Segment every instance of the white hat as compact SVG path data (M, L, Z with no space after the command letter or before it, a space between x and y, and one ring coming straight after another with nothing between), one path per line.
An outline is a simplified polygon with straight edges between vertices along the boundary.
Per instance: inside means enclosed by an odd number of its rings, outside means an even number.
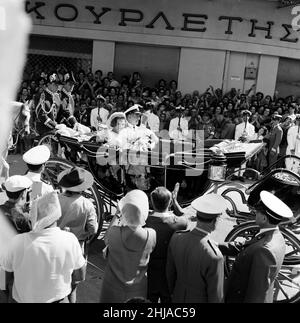
M48 227L58 220L62 215L61 206L59 201L57 191L52 192L48 193L37 199L33 201L32 206L30 212L30 218L32 225L32 231L37 232L42 230Z
M212 220L219 216L225 211L227 207L226 205L226 201L222 196L217 194L212 193L200 197L194 200L191 204L191 205L197 212L197 217L209 220L210 219Z
M43 164L50 159L50 154L51 154L49 149L48 146L44 145L39 145L35 147L34 147L29 150L23 155L23 159L25 163L33 165L39 165Z
M28 178L25 176L18 175L14 175L14 176L9 177L6 181L4 185L6 190L10 192L18 192L28 188L32 185L32 181Z
M267 191L261 191L260 196L260 198L262 203L265 207L265 211L268 215L277 220L281 220L288 219L293 217L293 213L291 209L283 202L277 197L271 193Z
M178 106L174 109L177 110L186 110L184 109L186 108L181 105Z
M101 100L105 102L107 100L101 95L97 95L96 99L99 100Z
M124 226L136 227L139 226L144 226L149 213L149 203L148 198L145 192L140 190L136 189L127 193L119 202L119 207L122 214L120 224Z
M125 118L126 120L126 116L125 113L121 112L116 112L112 114L109 118L107 122L107 124L109 127L113 127L111 125L112 121L116 118Z
M133 106L129 108L124 112L125 114L126 115L130 113L142 114L141 113L140 111L141 105L135 104Z

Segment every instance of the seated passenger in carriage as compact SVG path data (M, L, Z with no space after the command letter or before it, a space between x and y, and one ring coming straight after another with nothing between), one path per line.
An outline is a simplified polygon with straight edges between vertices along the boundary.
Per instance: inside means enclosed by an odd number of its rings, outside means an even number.
M127 122L127 127L120 132L120 136L122 140L122 149L126 149L130 151L141 152L145 152L153 150L155 146L159 141L157 136L151 130L146 127L147 115L142 115L140 111L141 106L136 104L131 107L125 111ZM148 190L150 187L150 181L148 177L149 167L144 166L148 164L148 158L143 162L140 157L139 157L135 164L134 155L135 154L131 154L130 157L131 164L127 166L127 174L131 180L126 184L132 184L140 189L144 190Z
M158 142L158 137L151 130L146 127L147 115L142 115L140 111L141 106L136 104L131 107L125 111L125 115L127 120L127 127L121 131L120 135L122 139L122 149L128 149L138 151L145 151L152 150Z
M114 112L110 117L107 123L107 124L109 128L107 141L107 145L116 149L118 149L122 148L122 139L120 135L121 130L125 128L126 126L126 116L124 113L120 112Z

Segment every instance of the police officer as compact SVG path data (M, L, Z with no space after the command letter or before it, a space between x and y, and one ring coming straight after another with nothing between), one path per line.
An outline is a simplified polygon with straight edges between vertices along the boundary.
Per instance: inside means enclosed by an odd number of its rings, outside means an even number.
M41 175L43 171L45 163L49 160L50 156L50 152L49 148L45 145L41 145L34 147L27 151L23 156L23 161L27 164L28 170L27 174L25 176L30 179L33 183L32 185L31 200L35 199L45 194L53 191L53 187L51 185L44 183L41 179Z
M269 192L263 190L260 194L260 201L255 205L256 217L256 222L260 228L259 233L250 241L242 245L235 243L223 243L218 245L224 255L233 256L238 254L229 277L225 295L225 302L230 303L273 303L273 296L274 282L281 268L285 254L285 241L277 225L283 220L286 220L294 216L290 208L278 198Z
M215 230L217 219L226 210L226 203L222 196L215 194L209 194L201 197L192 202L192 206L197 212L197 224L194 230L190 232L181 232L175 233L172 237L169 245L166 270L169 289L172 295L172 302L177 303L219 303L223 301L224 263L223 257L217 245L210 237L210 233Z

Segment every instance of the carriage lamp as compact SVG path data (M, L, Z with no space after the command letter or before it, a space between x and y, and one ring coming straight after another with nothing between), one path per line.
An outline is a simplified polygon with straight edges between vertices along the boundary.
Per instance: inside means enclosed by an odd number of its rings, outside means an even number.
M214 152L211 156L211 160L208 171L208 179L212 181L219 182L224 182L226 179L227 164L226 163L227 160L225 155L220 151L218 152Z

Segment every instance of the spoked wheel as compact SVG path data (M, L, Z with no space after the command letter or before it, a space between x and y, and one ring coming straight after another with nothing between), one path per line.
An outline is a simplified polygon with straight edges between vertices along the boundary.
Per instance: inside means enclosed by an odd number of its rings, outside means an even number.
M42 175L43 181L50 183L56 190L58 187L57 182L57 178L58 174L67 169L75 166L74 164L66 160L58 158L51 158L46 162L44 171ZM84 192L82 195L92 201L95 207L97 216L98 226L98 230L95 236L90 237L88 242L90 243L97 239L99 235L103 225L103 219L104 207L102 199L99 193L97 187L95 182L92 187Z
M62 148L57 138L56 137L54 132L48 132L40 137L37 143L37 145L47 145L51 153L51 157L61 157L62 152Z
M292 232L282 227L280 229L284 237L286 245L286 253L282 267L275 281L274 288L274 303L296 303L300 301L300 242ZM227 242L243 242L251 240L259 231L259 227L253 222L246 222L233 229L228 235L225 240ZM227 277L231 271L235 258L225 256L225 273Z

